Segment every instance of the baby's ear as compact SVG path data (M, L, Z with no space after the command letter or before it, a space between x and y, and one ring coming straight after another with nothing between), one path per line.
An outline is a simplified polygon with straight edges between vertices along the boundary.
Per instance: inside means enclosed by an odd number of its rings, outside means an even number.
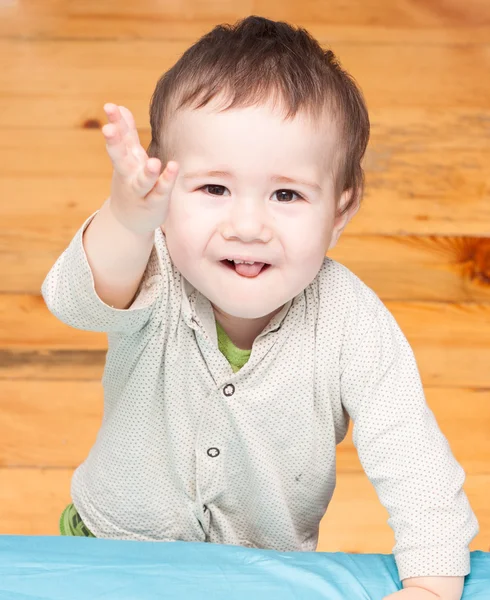
M357 202L352 205L344 214L340 216L343 208L347 206L351 198L352 190L350 189L343 192L337 208L337 215L335 219L333 231L328 250L332 249L337 243L339 238L350 221L359 210L359 203Z
M340 200L338 204L338 212L340 212L348 205L351 200L354 191L351 187L342 193ZM356 214L359 209L359 203L357 200L353 205L348 211L350 216L349 220Z

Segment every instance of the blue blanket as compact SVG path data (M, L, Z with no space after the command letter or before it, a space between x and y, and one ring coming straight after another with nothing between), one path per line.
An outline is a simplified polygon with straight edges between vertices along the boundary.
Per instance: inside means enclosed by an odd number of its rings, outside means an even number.
M140 542L73 537L37 536L0 536L0 600L164 600L169 599L200 600L378 600L402 588L393 555L310 552L282 552L233 546L192 542ZM490 552L474 551L471 555L471 573L466 577L463 600L490 600Z

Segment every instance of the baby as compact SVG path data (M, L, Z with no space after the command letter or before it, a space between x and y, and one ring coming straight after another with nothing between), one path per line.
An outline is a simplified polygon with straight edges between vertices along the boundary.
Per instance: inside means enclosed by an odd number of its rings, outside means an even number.
M74 473L71 489L72 501L60 517L61 534L133 540L198 541L291 551L315 551L320 525L336 484L336 446L345 438L351 417L354 423L353 440L366 473L388 513L397 540L393 552L404 588L395 594L402 600L459 599L470 567L469 544L479 531L478 523L462 488L465 476L426 403L416 361L408 341L379 297L345 266L325 256L359 209L365 181L361 164L369 138L369 119L362 93L329 49L325 51L306 30L252 15L232 26L218 26L193 45L157 83L150 109L152 139L147 153L141 146L130 110L110 103L104 106L109 122L102 129L114 169L109 199L83 225L47 275L41 290L49 310L64 323L79 329L108 333L108 350L103 380L105 413L97 439L84 463Z

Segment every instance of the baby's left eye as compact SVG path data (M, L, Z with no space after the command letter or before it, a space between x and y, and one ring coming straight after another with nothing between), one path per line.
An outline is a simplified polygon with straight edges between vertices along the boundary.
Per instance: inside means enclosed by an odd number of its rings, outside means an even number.
M300 199L303 199L303 197L298 193L292 190L286 189L282 189L284 190L278 190L275 192L273 193L278 194L282 194L286 193L287 194L291 194L296 196ZM292 203L290 202L283 202L286 203Z

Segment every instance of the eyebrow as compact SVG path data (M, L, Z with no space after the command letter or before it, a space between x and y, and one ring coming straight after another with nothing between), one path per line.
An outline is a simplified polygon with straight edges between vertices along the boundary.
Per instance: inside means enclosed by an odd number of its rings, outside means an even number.
M297 183L312 188L313 190L321 192L322 190L318 184L301 180L291 178L283 175L278 175L276 174L271 176L271 181L278 183ZM186 180L195 178L213 176L217 177L230 178L235 178L231 173L227 171L215 170L210 170L212 171L207 171L188 173L182 176Z

